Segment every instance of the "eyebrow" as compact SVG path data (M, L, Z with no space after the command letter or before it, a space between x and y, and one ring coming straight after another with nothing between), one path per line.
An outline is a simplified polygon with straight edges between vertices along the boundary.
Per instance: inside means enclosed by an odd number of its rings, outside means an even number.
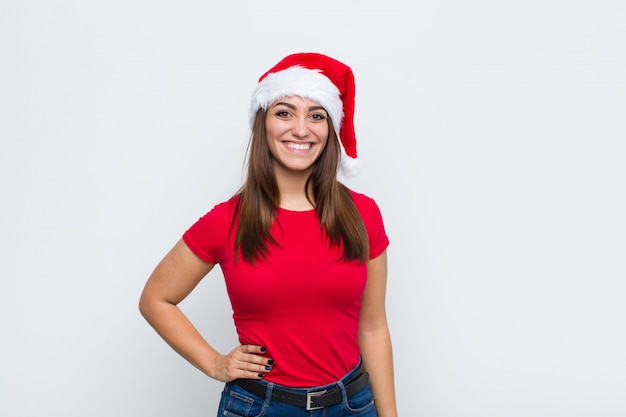
M293 110L296 110L296 106L290 103L284 102L277 102L271 107L273 108L280 105L283 105ZM308 108L308 111L311 111L322 110L326 112L326 111L322 106L316 105L318 106L312 106Z

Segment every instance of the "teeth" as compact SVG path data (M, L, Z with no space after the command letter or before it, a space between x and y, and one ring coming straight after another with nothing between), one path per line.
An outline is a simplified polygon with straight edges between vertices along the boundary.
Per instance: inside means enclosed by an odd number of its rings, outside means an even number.
M305 150L310 148L311 147L311 143L297 143L289 142L291 143L287 143L287 147L291 149L300 150Z

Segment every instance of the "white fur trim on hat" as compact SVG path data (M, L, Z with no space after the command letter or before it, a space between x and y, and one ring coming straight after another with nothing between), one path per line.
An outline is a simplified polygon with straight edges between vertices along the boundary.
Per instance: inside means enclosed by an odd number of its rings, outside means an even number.
M330 116L335 131L338 137L343 118L343 105L338 88L324 75L319 70L309 69L298 66L293 66L283 70L269 74L259 82L252 95L249 116L250 129L254 126L256 115L259 109L267 110L270 105L280 98L292 96L298 96L312 100L320 104Z

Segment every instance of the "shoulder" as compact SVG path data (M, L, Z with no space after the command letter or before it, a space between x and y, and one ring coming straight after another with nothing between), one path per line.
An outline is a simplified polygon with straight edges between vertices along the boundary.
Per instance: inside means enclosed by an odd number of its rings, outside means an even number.
M224 251L228 244L229 234L238 200L238 195L218 204L197 220L191 227L187 229L183 235L183 240L192 251L203 260L210 263L218 263L223 259Z
M217 204L214 206L197 220L187 232L187 233L195 231L201 232L203 233L209 230L214 231L223 229L227 230L230 225L236 210L238 200L239 196L234 196L227 200Z
M214 206L202 217L208 216L213 217L232 217L236 210L239 199L239 195L235 195L227 200L219 203Z
M379 210L378 206L374 199L364 194L359 193L349 188L348 189L357 208L362 213L366 212L368 213L372 211L372 210L378 212Z

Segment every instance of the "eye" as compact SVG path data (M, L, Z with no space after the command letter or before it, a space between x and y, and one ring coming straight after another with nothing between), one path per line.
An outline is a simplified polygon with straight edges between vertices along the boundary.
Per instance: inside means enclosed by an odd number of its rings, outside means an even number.
M321 121L326 119L326 115L321 113L315 113L310 116L310 117L317 121Z
M275 115L281 118L286 118L290 116L290 113L288 111L284 110L279 110L275 112Z

